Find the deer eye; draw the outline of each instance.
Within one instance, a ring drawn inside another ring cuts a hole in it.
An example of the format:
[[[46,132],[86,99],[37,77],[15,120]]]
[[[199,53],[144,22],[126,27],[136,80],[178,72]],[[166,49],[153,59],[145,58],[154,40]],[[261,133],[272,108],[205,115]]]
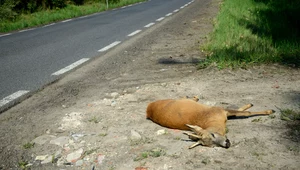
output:
[[[212,132],[211,134],[214,139],[215,137],[215,136]]]

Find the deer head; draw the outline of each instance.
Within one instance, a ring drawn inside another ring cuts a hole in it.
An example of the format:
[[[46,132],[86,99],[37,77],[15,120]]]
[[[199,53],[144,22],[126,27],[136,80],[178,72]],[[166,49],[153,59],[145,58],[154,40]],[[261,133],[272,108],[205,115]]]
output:
[[[202,128],[198,126],[191,125],[185,124],[194,132],[192,133],[188,132],[184,132],[184,134],[188,135],[191,140],[196,141],[196,143],[190,146],[189,149],[193,148],[198,145],[209,146],[209,147],[216,146],[220,146],[225,148],[229,148],[231,144],[229,140],[224,136],[216,132],[209,132],[208,130],[202,129]]]

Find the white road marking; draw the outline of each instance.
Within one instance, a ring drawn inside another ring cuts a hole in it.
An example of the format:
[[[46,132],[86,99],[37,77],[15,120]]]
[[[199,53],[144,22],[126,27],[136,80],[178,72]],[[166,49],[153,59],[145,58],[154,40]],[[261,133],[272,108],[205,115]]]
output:
[[[163,17],[160,18],[155,21],[161,21],[165,18]]]
[[[54,23],[49,24],[42,27],[48,27],[56,24]]]
[[[59,71],[53,73],[52,75],[57,76],[69,71],[74,68],[80,65],[89,60],[89,58],[83,58],[66,67],[60,70],[57,70]]]
[[[10,33],[1,35],[0,36],[1,37],[7,36],[12,34]]]
[[[175,13],[179,11],[179,9],[177,9],[173,11]]]
[[[147,28],[150,27],[156,23],[150,23],[144,26],[145,27]]]
[[[36,29],[35,28],[31,28],[31,29],[20,30],[19,32],[24,32],[32,30]]]
[[[143,30],[137,30],[133,32],[128,35],[129,36],[133,36],[137,34]]]
[[[186,7],[184,6],[179,7],[182,9]]]
[[[62,21],[63,23],[71,21],[73,19],[70,19]]]
[[[102,52],[106,51],[111,48],[119,44],[120,42],[121,44],[121,41],[117,41],[99,50],[98,51],[98,52]]]
[[[173,15],[171,14],[173,13],[170,13],[166,14],[166,17]]]
[[[1,107],[7,104],[20,97],[28,93],[30,91],[25,90],[22,90],[18,91],[6,97],[1,100],[0,101],[0,107]]]
[[[82,19],[80,18],[85,18],[89,16],[87,15],[83,16],[78,18]]]

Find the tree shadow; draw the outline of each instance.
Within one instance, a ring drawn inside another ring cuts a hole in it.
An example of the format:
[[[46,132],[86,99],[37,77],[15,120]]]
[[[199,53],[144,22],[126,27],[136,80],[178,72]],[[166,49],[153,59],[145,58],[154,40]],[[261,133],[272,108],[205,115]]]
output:
[[[168,58],[160,58],[158,61],[159,64],[173,65],[182,64],[200,64],[198,63],[202,60],[196,58],[184,59],[178,60],[180,59]]]
[[[247,29],[251,30],[253,34],[255,34],[261,37],[264,37],[268,39],[271,38],[272,44],[277,50],[276,56],[280,59],[280,63],[289,65],[295,67],[300,67],[300,0],[288,0],[290,1],[282,0],[254,0],[252,1],[258,4],[260,3],[265,5],[265,8],[258,8],[251,12],[257,18],[253,21],[250,21],[245,18],[240,19],[239,22],[241,25],[245,25]]]

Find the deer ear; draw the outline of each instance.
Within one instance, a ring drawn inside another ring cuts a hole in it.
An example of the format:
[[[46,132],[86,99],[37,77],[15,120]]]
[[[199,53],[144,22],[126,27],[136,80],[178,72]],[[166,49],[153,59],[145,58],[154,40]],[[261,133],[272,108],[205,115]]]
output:
[[[192,131],[197,134],[199,135],[204,133],[203,132],[204,130],[200,127],[199,126],[186,124],[186,126],[188,126],[191,130]]]

